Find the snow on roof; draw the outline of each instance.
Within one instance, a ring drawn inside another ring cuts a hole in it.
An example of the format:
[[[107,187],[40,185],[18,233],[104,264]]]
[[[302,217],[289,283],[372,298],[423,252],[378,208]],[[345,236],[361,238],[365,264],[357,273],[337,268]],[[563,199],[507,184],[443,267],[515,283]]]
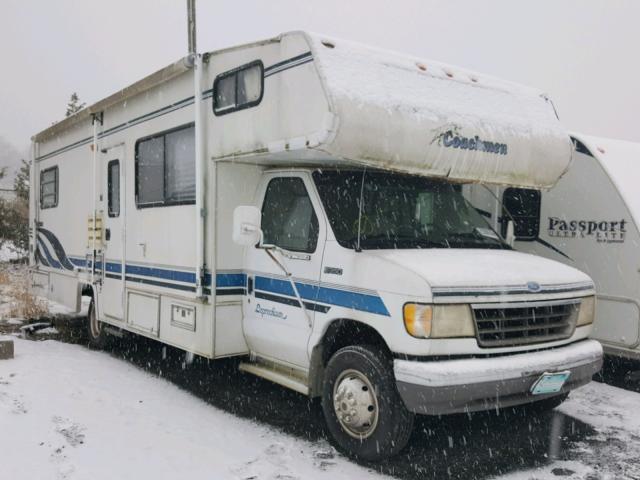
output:
[[[620,193],[632,216],[636,223],[640,225],[640,193],[637,188],[640,180],[640,143],[585,135],[578,133],[572,133],[571,136],[583,143],[602,166]]]
[[[375,166],[456,179],[542,188],[552,186],[568,167],[572,149],[568,134],[559,122],[552,104],[541,91],[457,67],[314,34],[306,34],[333,110],[339,118],[336,136],[327,150],[333,154]]]

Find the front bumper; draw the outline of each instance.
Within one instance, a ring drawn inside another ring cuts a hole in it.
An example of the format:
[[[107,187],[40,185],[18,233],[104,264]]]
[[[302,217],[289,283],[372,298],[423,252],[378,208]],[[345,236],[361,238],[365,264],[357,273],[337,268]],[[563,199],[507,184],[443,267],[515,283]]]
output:
[[[569,345],[547,350],[495,357],[423,362],[417,361],[394,360],[394,369],[398,390],[407,408],[414,413],[433,415],[487,410],[534,402],[568,392],[589,382],[602,366],[603,352],[602,346],[596,340],[584,340]],[[532,395],[530,390],[535,381],[545,372],[568,371],[572,372],[560,391],[554,394]]]

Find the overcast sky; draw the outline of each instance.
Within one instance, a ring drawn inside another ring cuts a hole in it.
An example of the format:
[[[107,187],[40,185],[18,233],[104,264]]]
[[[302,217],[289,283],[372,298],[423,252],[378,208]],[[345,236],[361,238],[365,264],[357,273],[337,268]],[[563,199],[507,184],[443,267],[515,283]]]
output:
[[[640,92],[640,59],[636,50],[640,44],[640,1],[630,0],[293,0],[198,0],[198,45],[201,52],[272,36],[283,31],[306,29],[446,62],[541,88],[553,98],[562,120],[570,130],[640,142]],[[77,91],[82,100],[92,103],[185,55],[186,51],[186,0],[0,0],[0,48],[2,63],[0,70],[0,135],[22,150],[28,145],[30,136],[63,116],[70,92]]]

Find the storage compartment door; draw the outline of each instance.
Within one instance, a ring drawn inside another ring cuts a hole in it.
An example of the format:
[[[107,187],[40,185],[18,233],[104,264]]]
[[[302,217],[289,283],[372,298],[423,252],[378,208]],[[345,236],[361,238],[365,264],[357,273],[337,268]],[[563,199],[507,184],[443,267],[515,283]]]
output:
[[[129,291],[127,301],[127,321],[130,326],[142,332],[157,336],[159,332],[160,299],[158,295],[146,294]]]

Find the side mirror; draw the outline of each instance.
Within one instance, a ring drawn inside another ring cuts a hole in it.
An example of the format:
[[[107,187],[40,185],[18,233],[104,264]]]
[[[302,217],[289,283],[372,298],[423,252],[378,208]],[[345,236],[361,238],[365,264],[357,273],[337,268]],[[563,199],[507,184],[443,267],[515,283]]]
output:
[[[239,206],[234,210],[233,219],[233,229],[232,236],[234,243],[244,246],[250,246],[261,242],[262,237],[261,224],[261,213],[259,209],[253,206]]]
[[[509,220],[507,224],[507,228],[505,240],[507,244],[511,247],[513,247],[516,239],[515,235],[515,231],[514,224],[513,220]]]

